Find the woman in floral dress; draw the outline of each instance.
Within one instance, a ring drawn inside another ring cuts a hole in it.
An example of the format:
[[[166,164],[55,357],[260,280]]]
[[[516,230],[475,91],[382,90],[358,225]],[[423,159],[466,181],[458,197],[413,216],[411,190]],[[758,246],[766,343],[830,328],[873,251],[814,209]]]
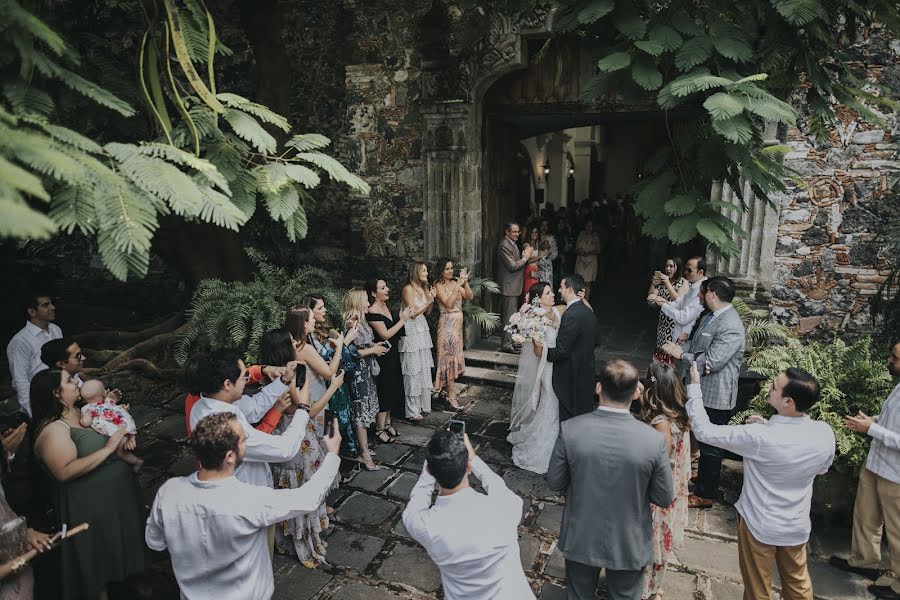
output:
[[[310,390],[312,369],[307,365],[307,374],[304,384],[298,389],[293,381],[288,391],[292,401],[291,406],[287,408],[273,434],[284,434],[297,410],[308,410],[310,417],[299,452],[291,460],[271,465],[275,489],[297,489],[311,479],[325,458],[326,452],[320,438],[315,419],[324,409],[335,392],[344,383],[340,371],[331,381],[331,386],[311,403]],[[314,568],[325,561],[325,546],[320,534],[328,528],[329,520],[326,504],[324,500],[316,510],[278,523],[275,529],[275,548],[280,554],[295,555],[305,567]],[[295,359],[298,352],[291,335],[286,329],[276,329],[264,334],[261,341],[260,360],[268,365],[283,366]],[[300,315],[308,318],[307,329],[313,329],[311,312],[303,306]],[[332,487],[337,488],[340,478],[336,478]]]
[[[413,262],[410,268],[407,282],[402,291],[403,306],[411,308],[411,316],[405,323],[405,336],[400,339],[399,348],[405,395],[405,415],[408,420],[418,421],[431,411],[431,370],[434,364],[431,352],[433,345],[426,315],[431,313],[437,291],[428,285],[428,270],[426,264],[419,262]]]
[[[682,260],[677,257],[671,257],[666,260],[664,268],[657,276],[655,273],[648,292],[648,304],[655,307],[659,305],[649,298],[655,295],[669,302],[674,301],[688,290],[687,282],[682,275],[683,269]],[[677,341],[672,339],[675,322],[660,309],[658,320],[655,351],[652,360],[674,365],[674,359],[660,349],[667,341]]]
[[[650,568],[646,569],[642,600],[654,599],[662,595],[662,585],[668,564],[677,548],[683,546],[684,532],[688,522],[688,487],[691,471],[689,434],[690,424],[685,408],[686,392],[675,368],[665,363],[652,362],[648,370],[647,385],[641,399],[641,419],[661,432],[667,441],[676,495],[672,504],[664,509],[651,504],[653,563]]]
[[[365,316],[369,303],[366,291],[355,287],[348,291],[342,299],[342,317],[344,321],[344,334],[355,328],[359,329],[351,345],[351,351],[357,359],[354,363],[347,365],[348,390],[351,402],[350,409],[360,451],[358,460],[368,470],[373,471],[381,468],[375,464],[369,449],[367,428],[375,422],[379,407],[375,376],[380,372],[376,357],[388,353],[388,347],[382,343],[374,344],[374,332],[366,321]]]
[[[448,259],[442,259],[437,262],[438,280],[435,285],[440,314],[437,335],[437,368],[434,389],[439,392],[446,392],[448,402],[452,408],[458,410],[462,408],[457,401],[454,386],[454,381],[464,373],[465,367],[463,352],[463,323],[462,300],[473,300],[474,295],[468,284],[468,269],[462,268],[458,278],[454,278],[454,263]]]

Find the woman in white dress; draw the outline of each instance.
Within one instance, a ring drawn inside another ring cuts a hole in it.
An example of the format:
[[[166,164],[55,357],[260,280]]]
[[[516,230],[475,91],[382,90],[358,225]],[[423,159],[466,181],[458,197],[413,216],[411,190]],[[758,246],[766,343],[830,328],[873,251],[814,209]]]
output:
[[[513,445],[512,456],[514,464],[520,468],[540,474],[546,473],[559,429],[559,411],[558,400],[553,390],[552,381],[553,364],[547,361],[547,350],[555,346],[559,323],[566,306],[554,306],[554,294],[550,283],[541,280],[530,287],[526,301],[533,302],[537,297],[541,307],[552,313],[552,324],[545,327],[544,354],[539,358],[535,356],[530,339],[525,341],[520,355],[511,411],[510,430],[507,440]]]
[[[405,336],[400,339],[399,348],[405,395],[405,417],[411,421],[421,421],[431,410],[432,376],[433,361],[432,354],[433,343],[426,315],[431,313],[436,295],[436,289],[428,285],[428,270],[426,264],[419,262],[413,262],[410,268],[408,280],[402,291],[403,306],[410,308],[412,312],[405,324]]]

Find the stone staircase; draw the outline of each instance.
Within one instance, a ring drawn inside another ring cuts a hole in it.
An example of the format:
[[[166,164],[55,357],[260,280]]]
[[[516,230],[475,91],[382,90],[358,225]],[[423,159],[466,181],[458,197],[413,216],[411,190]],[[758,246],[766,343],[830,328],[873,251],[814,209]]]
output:
[[[500,351],[501,340],[500,336],[491,336],[482,339],[464,352],[466,371],[460,382],[484,386],[511,389],[515,387],[515,377],[518,365],[518,355]]]

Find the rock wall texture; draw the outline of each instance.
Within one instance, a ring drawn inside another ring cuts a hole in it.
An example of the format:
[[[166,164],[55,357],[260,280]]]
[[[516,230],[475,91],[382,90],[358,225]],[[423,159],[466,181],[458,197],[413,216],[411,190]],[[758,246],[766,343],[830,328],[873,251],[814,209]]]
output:
[[[804,118],[787,133],[786,143],[793,149],[786,157],[787,164],[798,171],[802,177],[781,198],[771,305],[773,316],[805,337],[825,337],[840,333],[854,336],[872,327],[868,305],[889,273],[886,257],[879,247],[878,233],[886,220],[900,214],[900,199],[894,190],[900,175],[900,131],[897,113],[881,113],[883,124],[870,124],[847,107],[837,107],[838,118],[825,142],[815,141]],[[870,91],[896,98],[900,97],[900,42],[886,39],[877,28],[866,32],[858,44],[848,49],[844,58],[867,83]]]

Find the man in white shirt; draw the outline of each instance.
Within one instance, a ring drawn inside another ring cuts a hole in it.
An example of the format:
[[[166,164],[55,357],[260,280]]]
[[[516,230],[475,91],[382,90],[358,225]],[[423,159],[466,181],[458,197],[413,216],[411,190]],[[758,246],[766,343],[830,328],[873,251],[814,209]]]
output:
[[[441,429],[432,437],[426,449],[426,463],[403,514],[403,523],[412,538],[422,545],[440,570],[445,598],[451,600],[490,598],[494,600],[534,600],[533,595],[521,565],[517,528],[521,518],[522,500],[508,489],[504,481],[476,456],[466,435]],[[471,471],[478,478],[487,496],[470,489],[468,476]],[[435,481],[439,487],[439,494],[431,507]]]
[[[48,368],[54,368],[67,371],[80,388],[84,382],[79,375],[84,366],[86,359],[78,343],[71,338],[65,336],[45,343],[41,348],[40,353],[41,367],[38,372]]]
[[[200,420],[207,415],[220,412],[235,413],[247,436],[247,452],[243,463],[236,468],[235,475],[238,480],[249,484],[270,487],[274,484],[268,462],[283,462],[293,458],[299,451],[309,418],[309,413],[298,409],[286,430],[280,435],[270,435],[254,428],[251,424],[259,422],[295,379],[297,363],[292,361],[287,366],[283,375],[266,386],[255,396],[247,396],[243,394],[248,375],[246,367],[237,352],[220,350],[201,357],[198,363],[196,377],[201,396],[190,412],[190,423],[192,431]]]
[[[676,341],[684,335],[689,335],[696,320],[703,310],[700,298],[700,285],[706,279],[705,272],[705,259],[699,256],[690,258],[687,262],[684,271],[684,276],[690,285],[688,291],[673,301],[669,301],[655,294],[650,295],[648,299],[655,302],[663,313],[671,318],[676,323],[672,335],[671,341]]]
[[[6,349],[13,386],[22,412],[31,417],[30,395],[30,382],[35,373],[43,369],[43,365],[40,360],[40,350],[44,343],[62,337],[62,330],[52,322],[56,319],[56,309],[49,296],[38,293],[26,296],[25,312],[28,320],[23,328],[12,337]]]
[[[738,535],[739,564],[745,588],[744,600],[770,600],[773,561],[778,567],[784,600],[813,600],[813,593],[807,567],[806,547],[811,529],[810,510],[813,481],[817,474],[826,474],[835,456],[835,438],[831,427],[823,422],[810,419],[806,412],[819,400],[819,385],[813,376],[800,369],[790,368],[773,379],[767,400],[777,413],[767,421],[759,416],[750,417],[751,424],[734,426],[713,424],[704,408],[699,373],[695,362],[691,369],[687,408],[695,437],[701,442],[731,451],[744,457],[744,479],[742,493],[735,506],[739,514]]]
[[[900,385],[898,383],[885,401],[879,415],[869,416],[860,411],[858,415],[844,417],[844,423],[850,430],[871,436],[871,443],[865,467],[860,474],[853,516],[851,555],[849,560],[834,556],[830,558],[830,564],[844,570],[864,575],[876,581],[867,590],[877,597],[886,600],[900,600]],[[887,365],[888,371],[895,379],[900,377],[900,341],[893,341]],[[886,533],[890,551],[892,573],[880,577],[882,531]]]
[[[266,528],[277,523],[315,510],[323,501],[338,472],[340,461],[338,454],[341,438],[337,422],[333,422],[332,435],[324,438],[327,456],[311,479],[298,489],[274,489],[242,483],[234,475],[247,451],[247,433],[235,413],[209,414],[194,426],[190,443],[201,465],[201,470],[188,476],[170,479],[159,489],[147,522],[145,537],[148,546],[155,551],[169,550],[174,572],[183,600],[238,600],[271,598],[274,591],[272,565],[266,541]]]

